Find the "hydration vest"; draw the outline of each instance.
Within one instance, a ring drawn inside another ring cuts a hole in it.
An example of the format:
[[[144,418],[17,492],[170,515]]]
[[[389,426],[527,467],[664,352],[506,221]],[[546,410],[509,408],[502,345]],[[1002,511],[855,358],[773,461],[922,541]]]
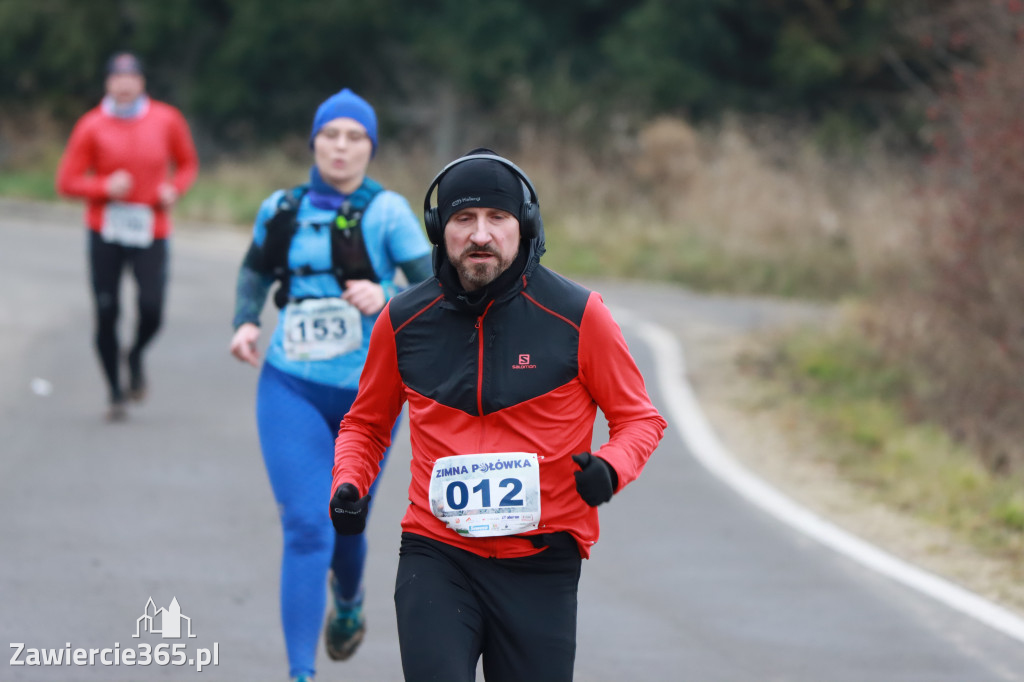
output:
[[[307,265],[296,269],[290,268],[288,260],[291,242],[298,227],[297,215],[302,199],[309,190],[309,184],[298,185],[286,191],[279,201],[277,211],[266,222],[266,237],[254,266],[259,271],[273,276],[280,283],[273,298],[279,309],[286,305],[290,296],[290,280],[293,275],[333,274],[343,291],[349,279],[364,279],[379,283],[379,279],[370,261],[361,229],[361,221],[367,207],[384,188],[375,181],[367,177],[360,187],[341,204],[329,226],[332,267],[326,270],[314,270]]]

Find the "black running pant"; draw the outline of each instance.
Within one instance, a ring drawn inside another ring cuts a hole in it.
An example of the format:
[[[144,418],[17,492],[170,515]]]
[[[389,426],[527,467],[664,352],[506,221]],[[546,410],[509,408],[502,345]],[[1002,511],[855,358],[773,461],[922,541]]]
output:
[[[576,646],[577,594],[582,560],[575,546],[549,547],[535,556],[512,559],[488,559],[416,534],[403,533],[396,582],[395,599],[402,663],[406,682],[474,682],[478,658],[482,657],[486,682],[567,682],[572,681]]]
[[[120,347],[117,331],[117,325],[120,312],[120,293],[122,273],[125,266],[130,263],[136,281],[138,310],[136,333],[131,352],[138,357],[156,334],[162,322],[168,263],[167,239],[157,239],[146,248],[127,247],[119,244],[105,242],[97,232],[90,230],[88,249],[91,281],[94,297],[96,320],[95,346],[113,399],[120,399],[122,394],[119,376],[119,361]]]

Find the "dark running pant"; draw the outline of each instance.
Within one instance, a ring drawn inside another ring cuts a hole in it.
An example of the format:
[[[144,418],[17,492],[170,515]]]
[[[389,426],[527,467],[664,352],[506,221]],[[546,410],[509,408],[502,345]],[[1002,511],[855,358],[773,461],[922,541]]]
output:
[[[575,545],[550,547],[536,556],[512,559],[488,559],[416,534],[403,533],[396,582],[395,599],[402,663],[406,682],[473,682],[481,655],[486,682],[567,682],[572,681],[576,646],[577,598],[581,559]]]
[[[117,325],[120,312],[120,293],[122,273],[126,265],[130,264],[136,281],[138,313],[135,337],[130,353],[141,363],[142,352],[158,331],[162,321],[168,265],[168,248],[166,239],[157,239],[147,248],[128,247],[104,241],[97,232],[90,230],[88,248],[91,282],[94,296],[96,323],[95,344],[112,399],[120,399],[122,394],[119,373],[120,346],[117,331]]]

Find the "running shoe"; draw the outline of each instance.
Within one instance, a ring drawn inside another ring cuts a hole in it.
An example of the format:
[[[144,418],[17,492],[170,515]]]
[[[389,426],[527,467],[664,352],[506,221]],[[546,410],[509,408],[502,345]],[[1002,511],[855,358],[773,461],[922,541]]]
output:
[[[126,401],[123,393],[117,390],[110,398],[107,412],[105,417],[107,422],[117,422],[124,421],[127,417]]]
[[[124,421],[127,417],[127,412],[124,400],[117,400],[110,402],[106,416],[106,420],[109,422],[119,422]]]
[[[354,605],[343,605],[334,594],[332,601],[333,605],[328,614],[324,632],[326,652],[332,660],[341,661],[346,660],[353,655],[363,639],[365,632],[365,622],[361,598]],[[333,575],[331,581],[333,594]]]

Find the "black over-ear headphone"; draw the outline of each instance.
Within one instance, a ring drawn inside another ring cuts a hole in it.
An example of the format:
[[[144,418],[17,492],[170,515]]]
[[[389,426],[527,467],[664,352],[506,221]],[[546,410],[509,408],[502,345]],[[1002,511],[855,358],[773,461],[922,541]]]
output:
[[[498,155],[480,153],[467,155],[454,160],[446,165],[435,177],[428,188],[424,200],[424,222],[427,235],[432,243],[439,246],[443,244],[444,226],[441,222],[438,208],[431,206],[431,195],[447,172],[457,165],[471,160],[484,159],[498,162],[514,173],[524,186],[524,198],[517,218],[519,223],[521,238],[532,239],[539,234],[541,221],[540,219],[539,202],[535,188],[526,174],[512,162]]]

